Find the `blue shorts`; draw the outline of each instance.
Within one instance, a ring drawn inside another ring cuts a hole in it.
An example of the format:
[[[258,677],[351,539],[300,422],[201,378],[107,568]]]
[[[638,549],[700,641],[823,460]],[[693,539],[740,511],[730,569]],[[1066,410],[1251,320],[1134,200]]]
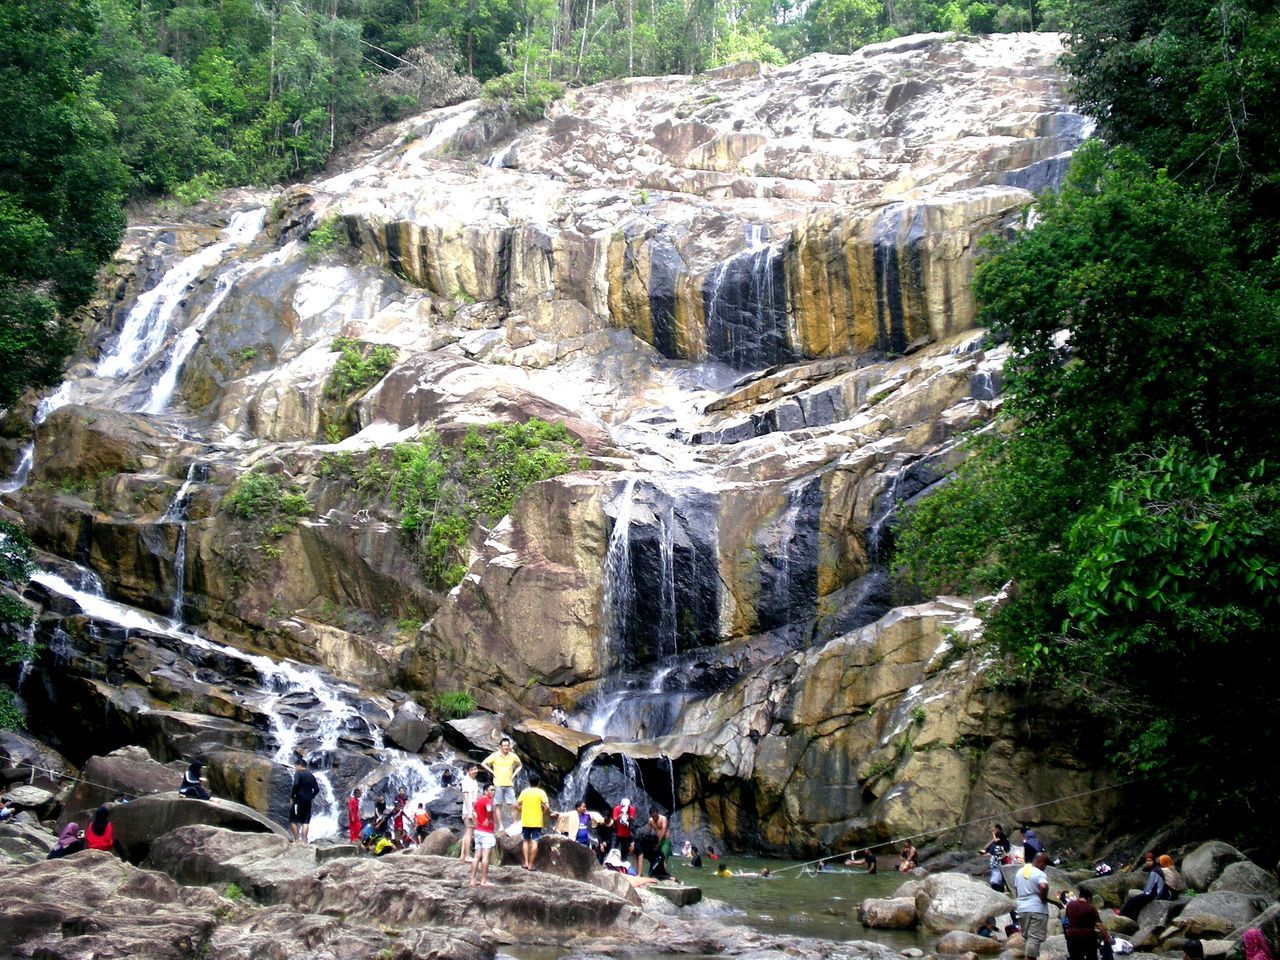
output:
[[[523,827],[522,832],[523,840],[528,841],[535,841],[539,840],[543,832],[543,828],[531,827]]]
[[[516,795],[514,787],[509,786],[503,787],[496,787],[494,802],[495,806],[506,805],[514,805],[516,802]]]

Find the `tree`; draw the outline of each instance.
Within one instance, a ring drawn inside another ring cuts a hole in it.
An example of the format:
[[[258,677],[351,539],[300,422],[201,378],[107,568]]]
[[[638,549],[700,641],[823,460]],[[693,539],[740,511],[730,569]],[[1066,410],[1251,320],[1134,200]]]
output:
[[[34,618],[33,610],[15,592],[28,581],[32,571],[32,544],[21,529],[9,521],[0,521],[0,668],[13,668],[35,653],[34,645],[26,642],[24,638]],[[0,684],[0,729],[22,726],[22,718],[14,703],[14,691]]]
[[[89,0],[26,0],[0,5],[0,406],[8,405],[27,387],[55,383],[73,340],[64,318],[92,296],[96,270],[116,249],[124,226],[122,205],[126,173],[113,142],[113,119],[96,98],[96,84],[84,75],[97,25],[95,5]]]

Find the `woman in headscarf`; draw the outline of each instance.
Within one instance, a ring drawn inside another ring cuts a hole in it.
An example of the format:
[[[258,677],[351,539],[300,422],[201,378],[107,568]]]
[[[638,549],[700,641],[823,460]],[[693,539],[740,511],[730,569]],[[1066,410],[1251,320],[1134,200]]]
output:
[[[95,813],[94,817],[86,831],[84,840],[86,848],[110,851],[114,849],[114,830],[109,818],[109,810],[105,805],[99,807]]]
[[[1176,899],[1185,889],[1185,884],[1171,857],[1167,855],[1161,855],[1158,859],[1158,864],[1164,877],[1170,899]]]
[[[47,856],[48,860],[57,859],[80,851],[85,848],[85,842],[78,824],[70,821],[63,829],[60,834],[56,845],[50,851]]]
[[[1273,960],[1269,945],[1265,936],[1259,928],[1251,928],[1243,933],[1242,942],[1244,947],[1246,960]]]
[[[1000,824],[993,824],[991,831],[991,841],[979,853],[988,857],[989,876],[988,881],[993,890],[1000,891],[1005,888],[1001,867],[1010,851],[1010,842]]]
[[[202,786],[202,775],[203,761],[199,759],[193,759],[185,773],[178,793],[185,797],[206,800],[211,799],[211,794]]]

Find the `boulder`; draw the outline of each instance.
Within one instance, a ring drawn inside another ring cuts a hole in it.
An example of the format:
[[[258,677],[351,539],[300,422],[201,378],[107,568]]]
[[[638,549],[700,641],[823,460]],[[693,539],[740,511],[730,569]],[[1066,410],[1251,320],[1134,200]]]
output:
[[[951,931],[939,939],[935,947],[935,952],[939,954],[950,955],[962,954],[993,955],[1001,952],[1003,945],[994,938],[980,936],[974,933],[962,931]]]
[[[605,872],[590,849],[563,835],[554,833],[543,835],[539,842],[534,866],[537,871],[586,882],[596,874]],[[498,837],[498,864],[519,866],[522,862],[521,839],[503,834]]]
[[[1218,879],[1227,866],[1247,859],[1241,852],[1225,842],[1217,841],[1210,841],[1199,846],[1184,858],[1180,871],[1185,882],[1192,888],[1199,891],[1207,891],[1214,881]]]
[[[0,822],[0,862],[25,864],[43,861],[56,842],[56,838],[51,832],[23,817],[17,817]]]
[[[109,805],[116,841],[126,859],[138,864],[147,857],[152,843],[158,838],[180,827],[197,824],[243,832],[273,834],[283,839],[288,836],[284,828],[248,807],[225,800],[217,799],[206,801],[182,797],[174,792],[145,797],[126,803]]]
[[[551,776],[561,779],[577,766],[579,755],[588,747],[601,741],[600,737],[536,719],[525,719],[512,729],[518,751]]]
[[[287,838],[267,833],[255,834],[241,833],[210,825],[181,826],[160,836],[152,843],[145,865],[164,872],[180,883],[211,886],[221,891],[233,882],[246,894],[261,903],[301,902],[311,888],[318,861],[315,848],[291,843]]]
[[[440,730],[439,725],[427,717],[422,707],[412,700],[404,700],[396,710],[392,720],[384,727],[384,735],[389,742],[410,753],[417,753],[426,741],[438,735]]]
[[[1275,876],[1250,861],[1242,860],[1227,865],[1216,880],[1212,882],[1209,888],[1211,892],[1226,891],[1243,893],[1265,897],[1272,901],[1280,900],[1280,885]]]
[[[858,910],[859,919],[863,926],[879,929],[910,929],[915,927],[917,922],[916,905],[914,897],[903,896],[883,899],[869,898],[862,901]]]
[[[1251,927],[1255,927],[1261,930],[1273,946],[1280,945],[1280,904],[1273,904],[1255,918],[1232,931],[1229,939],[1238,942],[1243,936],[1245,930]]]
[[[499,742],[504,735],[505,718],[498,714],[486,713],[478,713],[468,717],[446,721],[442,727],[446,739],[465,749],[471,758],[480,761],[498,748]]]
[[[1126,937],[1130,937],[1140,929],[1139,922],[1118,913],[1104,913],[1103,918],[1103,925],[1112,933]]]
[[[84,766],[82,777],[73,790],[65,805],[59,826],[73,820],[83,823],[98,806],[111,802],[119,795],[135,798],[175,790],[183,774],[153,759],[144,747],[132,746],[119,749],[105,756],[91,756]]]
[[[1066,938],[1060,933],[1053,935],[1055,929],[1060,930],[1061,928],[1051,922],[1050,933],[1042,945],[1040,955],[1041,960],[1066,960],[1068,953]]]
[[[442,827],[433,831],[414,849],[414,853],[420,855],[434,855],[438,856],[445,855],[450,848],[455,842],[453,831]]]
[[[12,805],[18,810],[30,811],[40,820],[50,819],[59,807],[55,792],[37,786],[24,784],[9,788],[5,793]]]
[[[77,769],[58,752],[27,735],[15,730],[0,729],[0,790],[10,783],[28,783],[48,789],[56,793],[67,780],[77,775]]]
[[[1220,891],[1205,893],[1191,899],[1174,922],[1185,936],[1203,939],[1227,935],[1237,928],[1253,921],[1269,905],[1264,898],[1236,892]]]
[[[676,885],[661,883],[647,886],[646,890],[663,898],[677,907],[686,907],[700,903],[703,897],[701,888],[687,885]]]
[[[1081,882],[1077,886],[1089,895],[1091,899],[1100,897],[1103,905],[1116,909],[1122,906],[1130,890],[1143,888],[1146,877],[1144,872],[1117,872]]]
[[[1179,900],[1169,901],[1154,900],[1150,902],[1143,907],[1138,916],[1137,923],[1137,928],[1162,928],[1168,926],[1187,906],[1189,899],[1184,898]]]
[[[1014,906],[1014,900],[992,890],[988,884],[959,874],[935,874],[926,878],[915,898],[917,917],[923,926],[935,932],[943,933],[958,929],[962,930],[975,929],[985,917],[1009,912]]]

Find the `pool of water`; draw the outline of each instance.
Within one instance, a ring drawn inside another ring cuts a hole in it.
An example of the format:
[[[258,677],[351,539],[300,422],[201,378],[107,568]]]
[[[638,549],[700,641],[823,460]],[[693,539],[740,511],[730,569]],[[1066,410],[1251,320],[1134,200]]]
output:
[[[861,871],[838,869],[816,873],[791,861],[734,856],[723,860],[734,871],[758,872],[767,866],[771,877],[717,877],[714,873],[716,864],[705,859],[703,869],[693,869],[686,860],[674,857],[669,866],[673,875],[685,883],[701,887],[705,897],[725,902],[742,912],[719,919],[721,923],[742,924],[767,933],[842,941],[865,940],[900,950],[915,946],[927,949],[931,945],[914,930],[875,930],[862,927],[857,918],[857,907],[864,898],[892,896],[905,878],[891,871],[870,876]],[[509,946],[500,951],[519,960],[561,960],[568,952],[556,948]],[[663,956],[655,953],[653,960]]]

